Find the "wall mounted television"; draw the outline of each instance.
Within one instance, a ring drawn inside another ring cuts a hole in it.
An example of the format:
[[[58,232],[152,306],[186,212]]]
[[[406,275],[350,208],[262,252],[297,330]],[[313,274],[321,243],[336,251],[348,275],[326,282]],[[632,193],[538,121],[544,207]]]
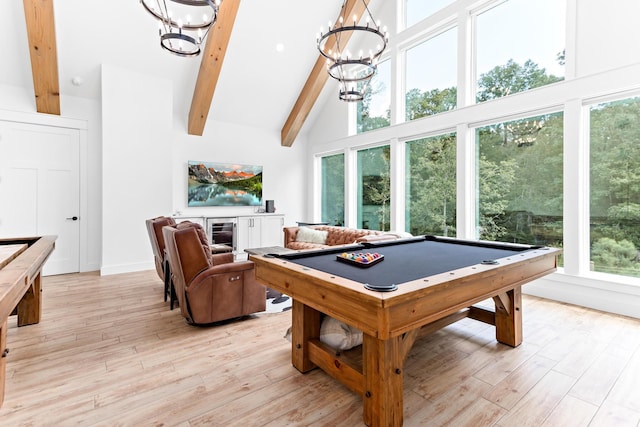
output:
[[[188,161],[188,207],[231,206],[262,206],[262,166],[222,163],[195,161]]]

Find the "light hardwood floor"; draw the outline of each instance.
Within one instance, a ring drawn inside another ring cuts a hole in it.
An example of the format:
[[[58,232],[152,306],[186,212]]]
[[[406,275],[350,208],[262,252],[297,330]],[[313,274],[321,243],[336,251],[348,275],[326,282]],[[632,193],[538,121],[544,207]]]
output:
[[[319,370],[302,375],[290,365],[290,344],[282,337],[290,322],[290,313],[264,314],[220,326],[203,328],[186,325],[177,310],[172,311],[162,300],[163,286],[154,271],[101,277],[94,273],[46,277],[43,286],[43,314],[41,324],[17,328],[14,317],[9,321],[6,396],[0,415],[0,426],[275,426],[291,425],[362,426],[362,400]],[[404,426],[640,426],[640,321],[526,296],[524,300],[524,344],[515,349],[496,343],[492,326],[466,319],[419,340],[411,352],[404,369]]]

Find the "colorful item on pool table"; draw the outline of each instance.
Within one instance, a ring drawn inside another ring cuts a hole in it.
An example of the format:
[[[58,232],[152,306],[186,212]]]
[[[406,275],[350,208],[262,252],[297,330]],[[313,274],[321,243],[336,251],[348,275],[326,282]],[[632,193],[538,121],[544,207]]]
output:
[[[344,252],[336,256],[336,260],[361,267],[369,267],[380,262],[384,260],[384,255],[377,253],[369,253],[371,252],[363,253],[350,253]]]

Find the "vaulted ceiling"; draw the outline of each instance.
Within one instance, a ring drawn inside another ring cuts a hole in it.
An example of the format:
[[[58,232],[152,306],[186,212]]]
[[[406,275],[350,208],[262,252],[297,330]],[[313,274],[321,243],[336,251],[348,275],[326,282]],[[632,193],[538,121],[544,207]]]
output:
[[[0,84],[22,87],[33,92],[38,111],[64,115],[64,96],[100,99],[100,64],[117,65],[132,71],[166,78],[172,84],[175,116],[185,118],[190,134],[203,134],[207,118],[280,131],[283,145],[292,145],[313,109],[330,93],[334,96],[336,88],[333,82],[325,85],[327,77],[315,46],[315,38],[320,25],[338,17],[343,0],[326,0],[314,2],[295,0],[230,0],[222,6],[220,27],[212,32],[202,55],[194,58],[183,58],[172,55],[160,48],[157,33],[157,24],[136,0],[102,1],[68,0],[0,1],[0,14],[4,20],[9,42],[0,45],[0,53],[4,66],[0,68]],[[359,1],[349,0],[346,8],[358,7]],[[278,43],[284,46],[282,53],[275,50]]]

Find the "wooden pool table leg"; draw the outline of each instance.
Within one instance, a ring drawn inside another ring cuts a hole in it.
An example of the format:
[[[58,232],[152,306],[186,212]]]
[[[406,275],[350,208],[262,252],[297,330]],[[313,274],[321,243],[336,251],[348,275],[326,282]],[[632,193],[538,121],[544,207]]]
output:
[[[320,312],[294,299],[292,305],[292,363],[295,368],[304,373],[315,368],[317,366],[310,361],[308,343],[312,339],[319,339],[320,333]]]
[[[42,297],[41,290],[41,272],[39,271],[33,280],[31,285],[22,298],[16,307],[18,319],[17,320],[17,325],[22,326],[39,323],[41,316],[41,301]]]
[[[4,319],[2,324],[0,326],[0,405],[1,407],[3,402],[5,393],[6,371],[6,365],[7,355],[8,351],[6,347],[7,345],[7,319]]]
[[[403,426],[403,371],[404,355],[402,343],[402,337],[397,337],[386,340],[381,340],[363,333],[363,373],[364,377],[363,418],[366,425],[371,427],[380,426]]]
[[[497,341],[510,346],[515,347],[519,346],[522,342],[523,337],[522,332],[522,307],[521,286],[518,286],[513,289],[502,294],[498,295],[493,298],[496,306],[495,315],[496,337]]]

